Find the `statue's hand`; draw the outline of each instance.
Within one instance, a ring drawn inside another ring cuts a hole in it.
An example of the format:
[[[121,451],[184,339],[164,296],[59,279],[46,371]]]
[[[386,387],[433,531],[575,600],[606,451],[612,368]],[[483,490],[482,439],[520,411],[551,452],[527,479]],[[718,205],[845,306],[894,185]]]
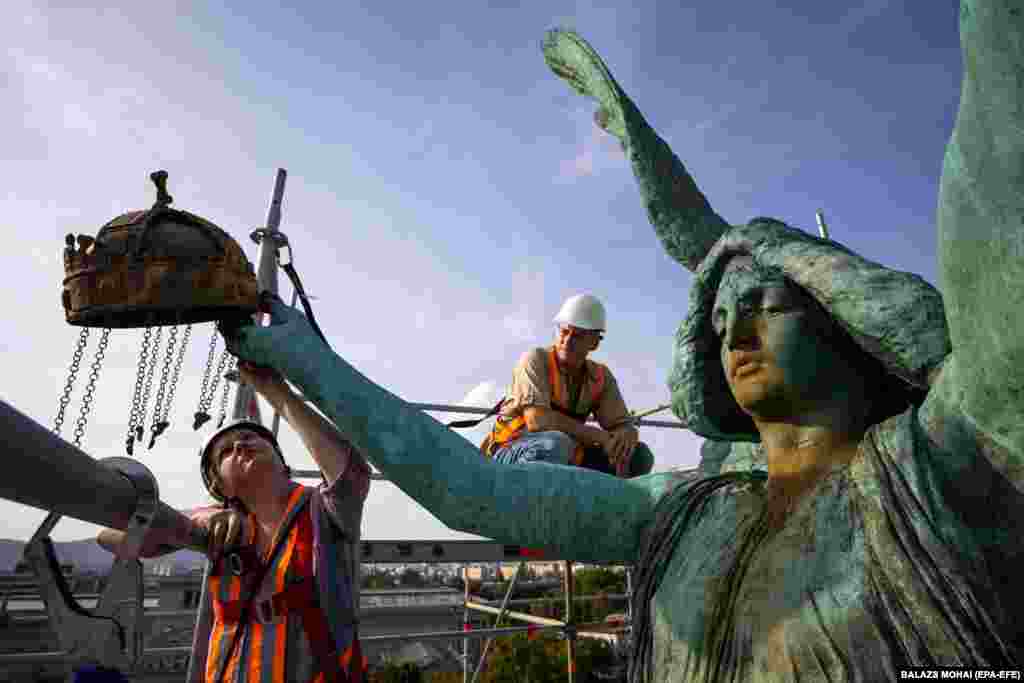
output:
[[[643,202],[655,231],[670,255],[688,270],[695,271],[715,241],[730,228],[727,222],[716,214],[690,174],[666,142],[659,137],[616,81],[594,49],[582,38],[572,31],[556,29],[547,32],[542,47],[546,62],[555,74],[569,83],[576,91],[597,101],[599,106],[594,118],[598,125],[618,139],[631,164],[639,185]]]
[[[260,326],[252,324],[234,325],[220,323],[219,328],[228,349],[241,360],[260,366],[278,367],[282,352],[298,352],[312,344],[324,345],[304,315],[299,311],[285,305],[277,295],[266,295],[261,305],[261,311],[270,313],[272,323],[268,326]]]
[[[543,51],[546,62],[553,72],[564,80],[579,93],[594,99],[601,105],[595,113],[595,121],[602,129],[615,136],[625,145],[627,141],[624,109],[631,104],[595,50],[582,38],[572,31],[561,29],[547,31],[543,44]]]

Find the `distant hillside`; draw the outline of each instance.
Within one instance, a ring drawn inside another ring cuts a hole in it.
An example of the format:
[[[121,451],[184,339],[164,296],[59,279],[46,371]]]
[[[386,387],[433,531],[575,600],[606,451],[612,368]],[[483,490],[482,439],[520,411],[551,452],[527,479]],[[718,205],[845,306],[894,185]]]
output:
[[[75,571],[91,571],[104,574],[112,567],[113,556],[98,545],[93,538],[67,542],[58,542],[54,544],[59,563],[75,565]],[[173,562],[175,572],[186,572],[194,568],[201,569],[204,565],[204,556],[193,551],[183,550],[155,560],[143,560],[144,567],[157,562],[162,564]],[[0,573],[9,573],[14,571],[17,564],[23,557],[25,542],[5,539],[0,539]]]
[[[22,556],[24,546],[24,542],[4,539],[0,539],[0,572],[12,572],[15,566]]]

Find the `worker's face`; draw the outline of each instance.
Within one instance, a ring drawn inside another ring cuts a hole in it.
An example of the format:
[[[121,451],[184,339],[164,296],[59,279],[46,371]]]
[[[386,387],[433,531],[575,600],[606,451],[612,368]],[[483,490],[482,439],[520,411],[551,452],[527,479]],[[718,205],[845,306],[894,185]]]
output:
[[[561,324],[556,328],[555,345],[556,354],[560,362],[571,367],[577,367],[581,365],[589,353],[596,349],[600,342],[602,333],[594,330],[587,330],[570,325]]]
[[[221,434],[211,445],[211,457],[213,466],[218,475],[221,490],[227,498],[236,496],[247,487],[259,483],[269,476],[274,476],[278,470],[283,471],[283,466],[280,461],[272,443],[257,431],[241,428]]]
[[[810,301],[809,296],[778,274],[757,267],[749,256],[737,256],[727,266],[720,284],[712,312],[712,325],[721,343],[720,356],[727,383],[740,408],[756,420],[786,420],[795,418],[821,400],[828,398],[843,377],[839,371],[843,358],[836,358],[826,333],[834,323]]]

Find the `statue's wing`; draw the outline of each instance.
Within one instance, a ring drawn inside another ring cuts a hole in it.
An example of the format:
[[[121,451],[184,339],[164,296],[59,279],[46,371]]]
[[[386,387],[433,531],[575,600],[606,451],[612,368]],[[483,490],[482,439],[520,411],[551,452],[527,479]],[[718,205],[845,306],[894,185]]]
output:
[[[640,187],[643,202],[656,233],[671,256],[689,270],[694,271],[715,242],[730,226],[714,211],[678,157],[647,123],[640,112],[617,83],[595,50],[582,38],[572,31],[557,29],[548,32],[543,43],[544,60],[553,71],[579,93],[592,98],[600,105],[594,117],[599,126],[619,139],[631,163]]]

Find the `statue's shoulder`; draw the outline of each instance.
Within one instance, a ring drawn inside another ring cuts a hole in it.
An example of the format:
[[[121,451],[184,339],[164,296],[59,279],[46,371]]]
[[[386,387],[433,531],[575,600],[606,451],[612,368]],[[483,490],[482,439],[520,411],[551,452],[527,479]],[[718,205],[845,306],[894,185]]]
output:
[[[654,518],[643,534],[641,557],[652,558],[660,554],[659,549],[674,548],[686,538],[700,546],[711,539],[721,540],[724,535],[735,536],[737,525],[744,519],[756,519],[762,510],[766,494],[767,473],[758,470],[709,475],[697,469],[660,472],[661,495],[658,501]]]
[[[678,468],[645,476],[653,494],[660,500],[659,505],[667,504],[668,499],[680,500],[684,499],[707,502],[710,497],[723,498],[752,496],[758,498],[762,497],[767,481],[767,471],[754,469],[711,474],[701,469],[686,469]]]

